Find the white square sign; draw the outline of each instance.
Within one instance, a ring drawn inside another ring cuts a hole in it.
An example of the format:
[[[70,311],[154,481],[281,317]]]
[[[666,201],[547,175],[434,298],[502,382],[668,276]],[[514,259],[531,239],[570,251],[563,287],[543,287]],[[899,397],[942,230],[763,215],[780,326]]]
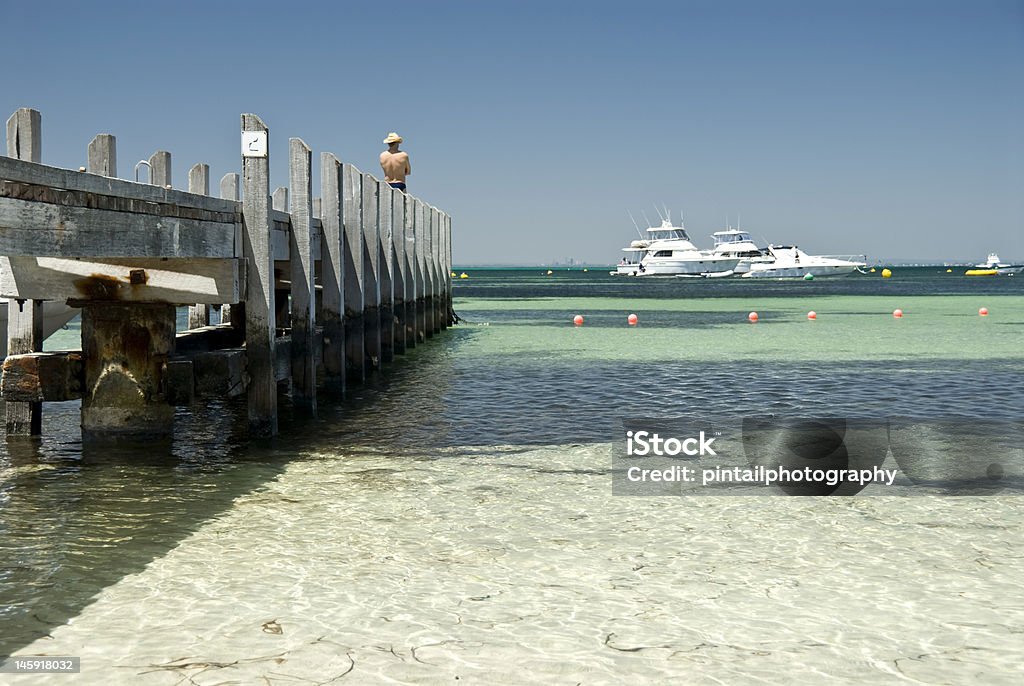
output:
[[[268,157],[268,141],[267,132],[263,131],[243,131],[241,141],[242,156],[247,157],[264,158]]]

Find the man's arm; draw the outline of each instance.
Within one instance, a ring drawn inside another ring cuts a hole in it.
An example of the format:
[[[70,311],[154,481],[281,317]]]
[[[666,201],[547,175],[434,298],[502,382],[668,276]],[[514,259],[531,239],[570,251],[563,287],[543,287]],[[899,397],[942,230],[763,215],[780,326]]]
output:
[[[408,154],[407,156],[406,154],[405,161],[405,171],[406,175],[410,175],[411,173],[411,167]]]

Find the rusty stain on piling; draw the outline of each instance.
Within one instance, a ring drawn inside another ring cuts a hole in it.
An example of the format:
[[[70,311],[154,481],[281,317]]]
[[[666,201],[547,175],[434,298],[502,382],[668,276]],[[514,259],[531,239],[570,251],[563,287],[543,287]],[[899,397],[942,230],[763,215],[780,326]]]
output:
[[[131,269],[127,278],[96,273],[74,280],[73,284],[75,288],[82,296],[84,300],[120,300],[124,297],[126,287],[146,286],[149,277],[145,269]]]
[[[107,275],[94,273],[89,276],[74,280],[73,284],[77,291],[83,295],[84,299],[91,300],[115,300],[120,299],[120,292],[123,282],[117,278]]]

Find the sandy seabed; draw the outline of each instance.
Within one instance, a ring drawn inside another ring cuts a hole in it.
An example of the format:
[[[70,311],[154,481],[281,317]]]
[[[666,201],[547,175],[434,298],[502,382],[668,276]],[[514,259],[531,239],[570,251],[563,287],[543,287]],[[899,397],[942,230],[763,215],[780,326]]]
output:
[[[717,497],[652,498],[611,496],[607,444],[435,454],[398,460],[382,454],[314,455],[290,463],[278,478],[246,496],[140,572],[106,588],[81,614],[16,654],[81,656],[82,674],[9,677],[12,683],[195,684],[411,683],[415,684],[836,683],[1018,684],[1024,682],[1024,513],[1015,497],[873,497],[837,498]]]

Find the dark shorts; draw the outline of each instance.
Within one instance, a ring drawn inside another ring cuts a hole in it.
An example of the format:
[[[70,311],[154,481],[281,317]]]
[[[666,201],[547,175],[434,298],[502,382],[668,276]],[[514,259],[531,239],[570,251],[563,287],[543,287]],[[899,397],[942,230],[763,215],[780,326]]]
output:
[[[389,185],[393,188],[404,191],[406,190],[406,184],[401,182],[389,182]]]

